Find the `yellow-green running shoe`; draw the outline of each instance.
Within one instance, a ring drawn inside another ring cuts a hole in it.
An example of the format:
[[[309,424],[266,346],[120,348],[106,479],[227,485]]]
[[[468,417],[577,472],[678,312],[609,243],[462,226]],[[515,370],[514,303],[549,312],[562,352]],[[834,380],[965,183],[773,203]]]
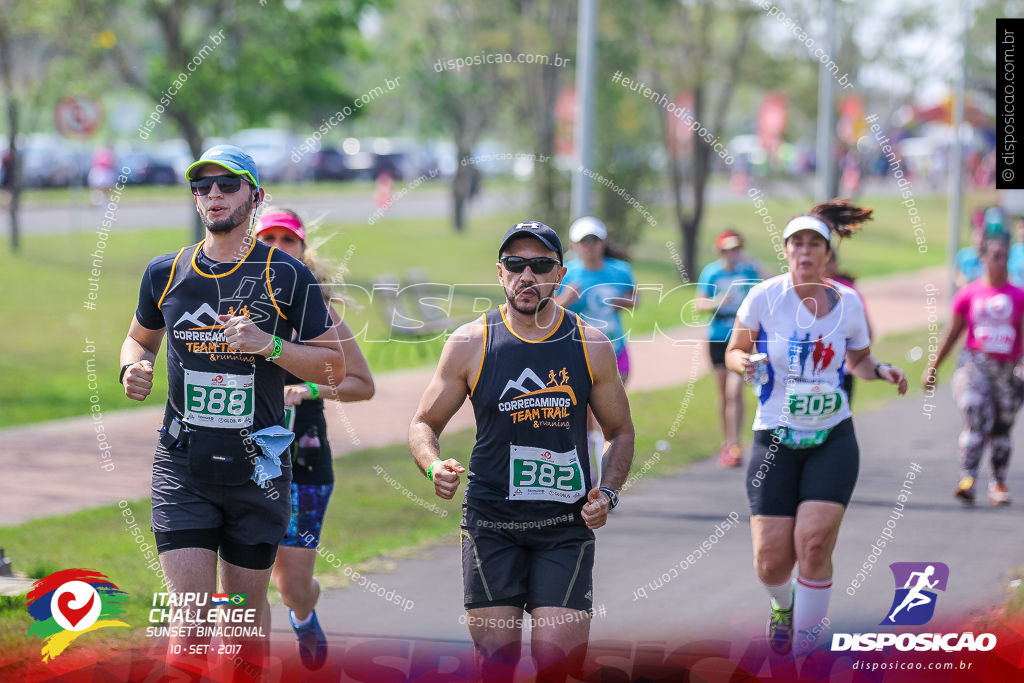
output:
[[[771,606],[771,614],[767,626],[767,636],[770,647],[776,654],[785,655],[791,651],[793,636],[793,602],[789,608],[776,608],[773,600]]]

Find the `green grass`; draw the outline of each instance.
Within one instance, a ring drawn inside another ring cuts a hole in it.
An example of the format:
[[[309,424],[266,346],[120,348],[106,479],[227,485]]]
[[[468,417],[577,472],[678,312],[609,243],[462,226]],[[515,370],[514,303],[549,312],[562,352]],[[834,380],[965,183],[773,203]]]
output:
[[[0,252],[0,271],[8,296],[0,316],[7,338],[16,341],[15,352],[0,354],[0,427],[86,414],[91,393],[86,377],[87,339],[95,348],[95,369],[99,377],[98,393],[105,411],[138,406],[124,399],[116,381],[119,350],[136,305],[140,276],[152,256],[174,251],[189,240],[191,225],[178,228],[111,233],[104,255],[95,310],[84,310],[96,241],[93,234],[24,237],[21,253]],[[440,337],[426,344],[384,343],[384,327],[368,298],[374,278],[389,273],[400,278],[413,269],[420,271],[431,281],[456,284],[453,305],[447,313],[457,320],[472,320],[475,311],[503,300],[495,274],[496,242],[507,226],[524,216],[509,214],[472,218],[465,234],[453,234],[446,218],[392,218],[387,215],[374,225],[327,223],[319,232],[332,237],[321,249],[326,256],[348,264],[348,293],[363,309],[346,308],[345,319],[354,330],[367,332],[361,343],[375,373],[435,364],[443,342]],[[842,246],[842,267],[860,276],[882,275],[943,263],[945,201],[938,198],[918,203],[927,227],[929,252],[919,255],[904,210],[894,197],[865,202],[875,206],[878,217],[863,233]],[[635,335],[697,323],[686,306],[695,288],[681,286],[667,243],[679,248],[679,235],[664,210],[656,212],[658,221],[632,249],[633,266],[642,289],[640,306],[626,318],[626,326]],[[725,226],[735,226],[746,235],[750,251],[775,269],[769,234],[760,225],[750,202],[709,206],[698,262],[713,260],[712,235]],[[787,217],[808,207],[802,202],[768,202],[768,208],[779,229]],[[164,362],[158,366],[157,387],[163,387]]]
[[[398,550],[446,536],[453,537],[460,517],[460,501],[440,501],[411,461],[405,443],[352,454],[335,461],[336,493],[327,512],[321,543],[323,549],[348,566],[382,568],[381,562],[366,564],[381,554],[407,554]],[[79,567],[100,570],[133,597],[127,604],[126,620],[137,629],[134,635],[126,633],[110,636],[120,642],[135,642],[147,621],[147,607],[152,593],[161,590],[160,583],[141,554],[116,504],[0,529],[6,554],[13,559],[16,569],[37,578],[62,568]],[[715,453],[720,445],[712,376],[707,375],[694,382],[688,399],[686,386],[630,395],[630,406],[637,434],[633,473],[645,472],[640,479],[678,472],[685,464]],[[0,602],[0,650],[24,646],[29,620],[22,597]],[[925,364],[901,361],[910,347],[922,344],[923,332],[885,338],[873,348],[877,356],[900,364],[912,378],[919,377]],[[857,412],[878,408],[895,396],[893,387],[878,382],[858,382],[855,404]],[[467,463],[475,435],[471,429],[442,436],[442,453]],[[346,585],[345,574],[318,557],[315,571],[325,586]],[[129,505],[140,528],[147,531],[150,520],[149,499],[132,501]],[[419,498],[447,512],[446,516],[427,510],[384,479],[385,475]],[[753,395],[746,391],[748,417],[753,414]],[[655,450],[657,441],[668,442],[666,450]],[[917,381],[911,381],[911,394],[919,392]],[[148,530],[143,538],[153,544]],[[953,371],[948,363],[944,373]]]

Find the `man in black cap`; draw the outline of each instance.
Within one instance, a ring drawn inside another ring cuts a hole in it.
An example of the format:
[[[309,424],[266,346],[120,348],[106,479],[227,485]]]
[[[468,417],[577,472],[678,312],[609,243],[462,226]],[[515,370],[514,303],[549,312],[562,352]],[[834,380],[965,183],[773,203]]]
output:
[[[511,679],[520,656],[523,609],[530,613],[533,623],[531,648],[540,674],[578,669],[585,655],[592,604],[593,530],[605,525],[608,511],[616,505],[633,457],[634,431],[611,344],[603,334],[557,304],[552,298],[564,275],[561,241],[550,227],[534,221],[516,224],[506,232],[499,249],[498,277],[508,301],[457,330],[444,347],[439,365],[410,426],[410,452],[441,498],[452,499],[466,469],[456,458],[441,459],[438,436],[468,396],[473,404],[478,434],[470,459],[461,530],[466,618],[484,680]],[[611,445],[604,455],[601,484],[592,481],[587,442],[587,408],[589,404]]]

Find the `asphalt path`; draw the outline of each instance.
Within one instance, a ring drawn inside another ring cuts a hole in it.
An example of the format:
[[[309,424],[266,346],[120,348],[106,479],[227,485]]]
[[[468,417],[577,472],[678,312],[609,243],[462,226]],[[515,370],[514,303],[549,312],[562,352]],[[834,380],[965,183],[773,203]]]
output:
[[[335,194],[305,194],[300,189],[289,195],[282,192],[274,193],[274,188],[269,186],[267,204],[286,205],[307,217],[321,217],[330,222],[355,223],[369,220],[377,210],[373,189],[368,189],[363,195],[347,192]],[[22,207],[21,220],[23,235],[35,235],[92,232],[100,228],[108,207],[80,203],[65,202],[50,204],[31,203]],[[130,191],[122,196],[115,213],[117,230],[159,229],[174,226],[190,227],[194,219],[195,211],[186,186],[181,184],[181,200],[139,201],[131,198]],[[384,216],[397,218],[450,217],[452,210],[450,183],[435,182],[425,185],[411,181],[396,181],[393,187],[394,202],[384,209]],[[525,189],[488,189],[485,184],[483,191],[468,204],[469,216],[486,216],[526,208],[529,203],[529,192]],[[728,184],[715,183],[708,187],[706,201],[713,204],[747,200],[745,194],[734,191]],[[775,198],[809,198],[809,185],[780,183],[761,189]],[[6,236],[10,230],[9,215],[5,209],[0,212],[0,228]],[[892,193],[887,184],[872,186],[872,192]],[[668,205],[672,202],[668,196],[661,196],[653,205]],[[0,195],[0,203],[7,199]]]
[[[844,520],[836,550],[830,624],[833,632],[878,631],[894,596],[894,581],[887,565],[893,562],[943,562],[949,566],[949,586],[937,599],[935,620],[950,624],[994,613],[1007,601],[1012,568],[1024,566],[1020,503],[993,508],[984,493],[989,472],[980,476],[978,505],[967,509],[951,497],[957,474],[956,439],[961,424],[947,386],[929,401],[920,395],[891,401],[885,408],[854,417],[862,457],[858,484]],[[710,457],[673,476],[640,480],[623,494],[620,506],[598,534],[591,644],[623,648],[638,644],[683,643],[713,638],[731,641],[736,659],[750,643],[763,639],[768,600],[753,571],[744,469],[719,470]],[[317,612],[330,638],[414,638],[469,643],[463,619],[460,553],[454,535],[411,556],[378,558],[377,570],[362,574],[370,583],[323,591]],[[890,519],[891,538],[856,589],[852,583]],[[273,611],[275,641],[291,637],[285,609],[278,603]],[[1019,464],[1010,467],[1009,490],[1024,491],[1024,472]],[[903,489],[910,491],[902,516],[894,508]],[[703,542],[718,535],[710,551],[693,558]],[[636,453],[634,472],[656,454]],[[1024,445],[1019,428],[1013,434],[1018,452]],[[662,575],[675,567],[679,570],[666,581]],[[740,522],[726,530],[729,515]],[[928,630],[924,627],[901,627],[908,631]],[[423,497],[433,495],[425,483]],[[923,406],[933,404],[928,418]]]
[[[35,204],[24,207],[21,213],[22,232],[26,235],[41,235],[90,232],[99,230],[108,208],[76,203]],[[144,202],[126,199],[118,204],[114,213],[116,229],[129,231],[166,228],[175,226],[190,227],[196,214],[187,186],[181,185],[181,200]],[[369,220],[377,209],[372,190],[363,195],[351,194],[278,196],[267,202],[287,206],[308,217],[321,217],[330,222],[356,223]],[[384,215],[396,218],[419,218],[451,215],[450,188],[435,186],[409,192],[399,197],[386,209]],[[518,191],[506,192],[483,192],[469,204],[470,215],[490,215],[523,206],[526,195]],[[3,210],[0,214],[0,225],[6,235],[10,231],[9,214]],[[399,182],[394,185],[395,195],[406,186]]]

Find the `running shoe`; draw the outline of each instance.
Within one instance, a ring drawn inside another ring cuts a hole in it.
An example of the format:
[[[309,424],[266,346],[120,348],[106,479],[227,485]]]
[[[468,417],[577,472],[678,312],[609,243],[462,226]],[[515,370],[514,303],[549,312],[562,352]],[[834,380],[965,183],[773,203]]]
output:
[[[792,602],[790,607],[785,609],[775,607],[774,600],[772,602],[770,619],[767,624],[767,638],[771,649],[775,654],[784,655],[791,651],[793,638],[793,628],[792,624],[793,614]],[[795,586],[794,588],[794,600],[795,598]]]
[[[289,619],[297,638],[300,658],[304,666],[309,669],[318,669],[322,667],[326,659],[327,653],[327,640],[324,632],[319,624],[315,610],[311,614],[309,622],[301,626],[296,626],[293,613],[289,609]]]
[[[1008,489],[1003,483],[993,482],[990,484],[989,491],[990,501],[992,505],[1006,505],[1010,504],[1010,498]]]
[[[737,444],[730,444],[726,443],[722,448],[719,455],[718,467],[723,469],[735,467],[742,465],[742,448]]]
[[[955,497],[960,499],[966,504],[973,504],[975,497],[975,478],[971,476],[966,476],[961,478],[954,493]]]

